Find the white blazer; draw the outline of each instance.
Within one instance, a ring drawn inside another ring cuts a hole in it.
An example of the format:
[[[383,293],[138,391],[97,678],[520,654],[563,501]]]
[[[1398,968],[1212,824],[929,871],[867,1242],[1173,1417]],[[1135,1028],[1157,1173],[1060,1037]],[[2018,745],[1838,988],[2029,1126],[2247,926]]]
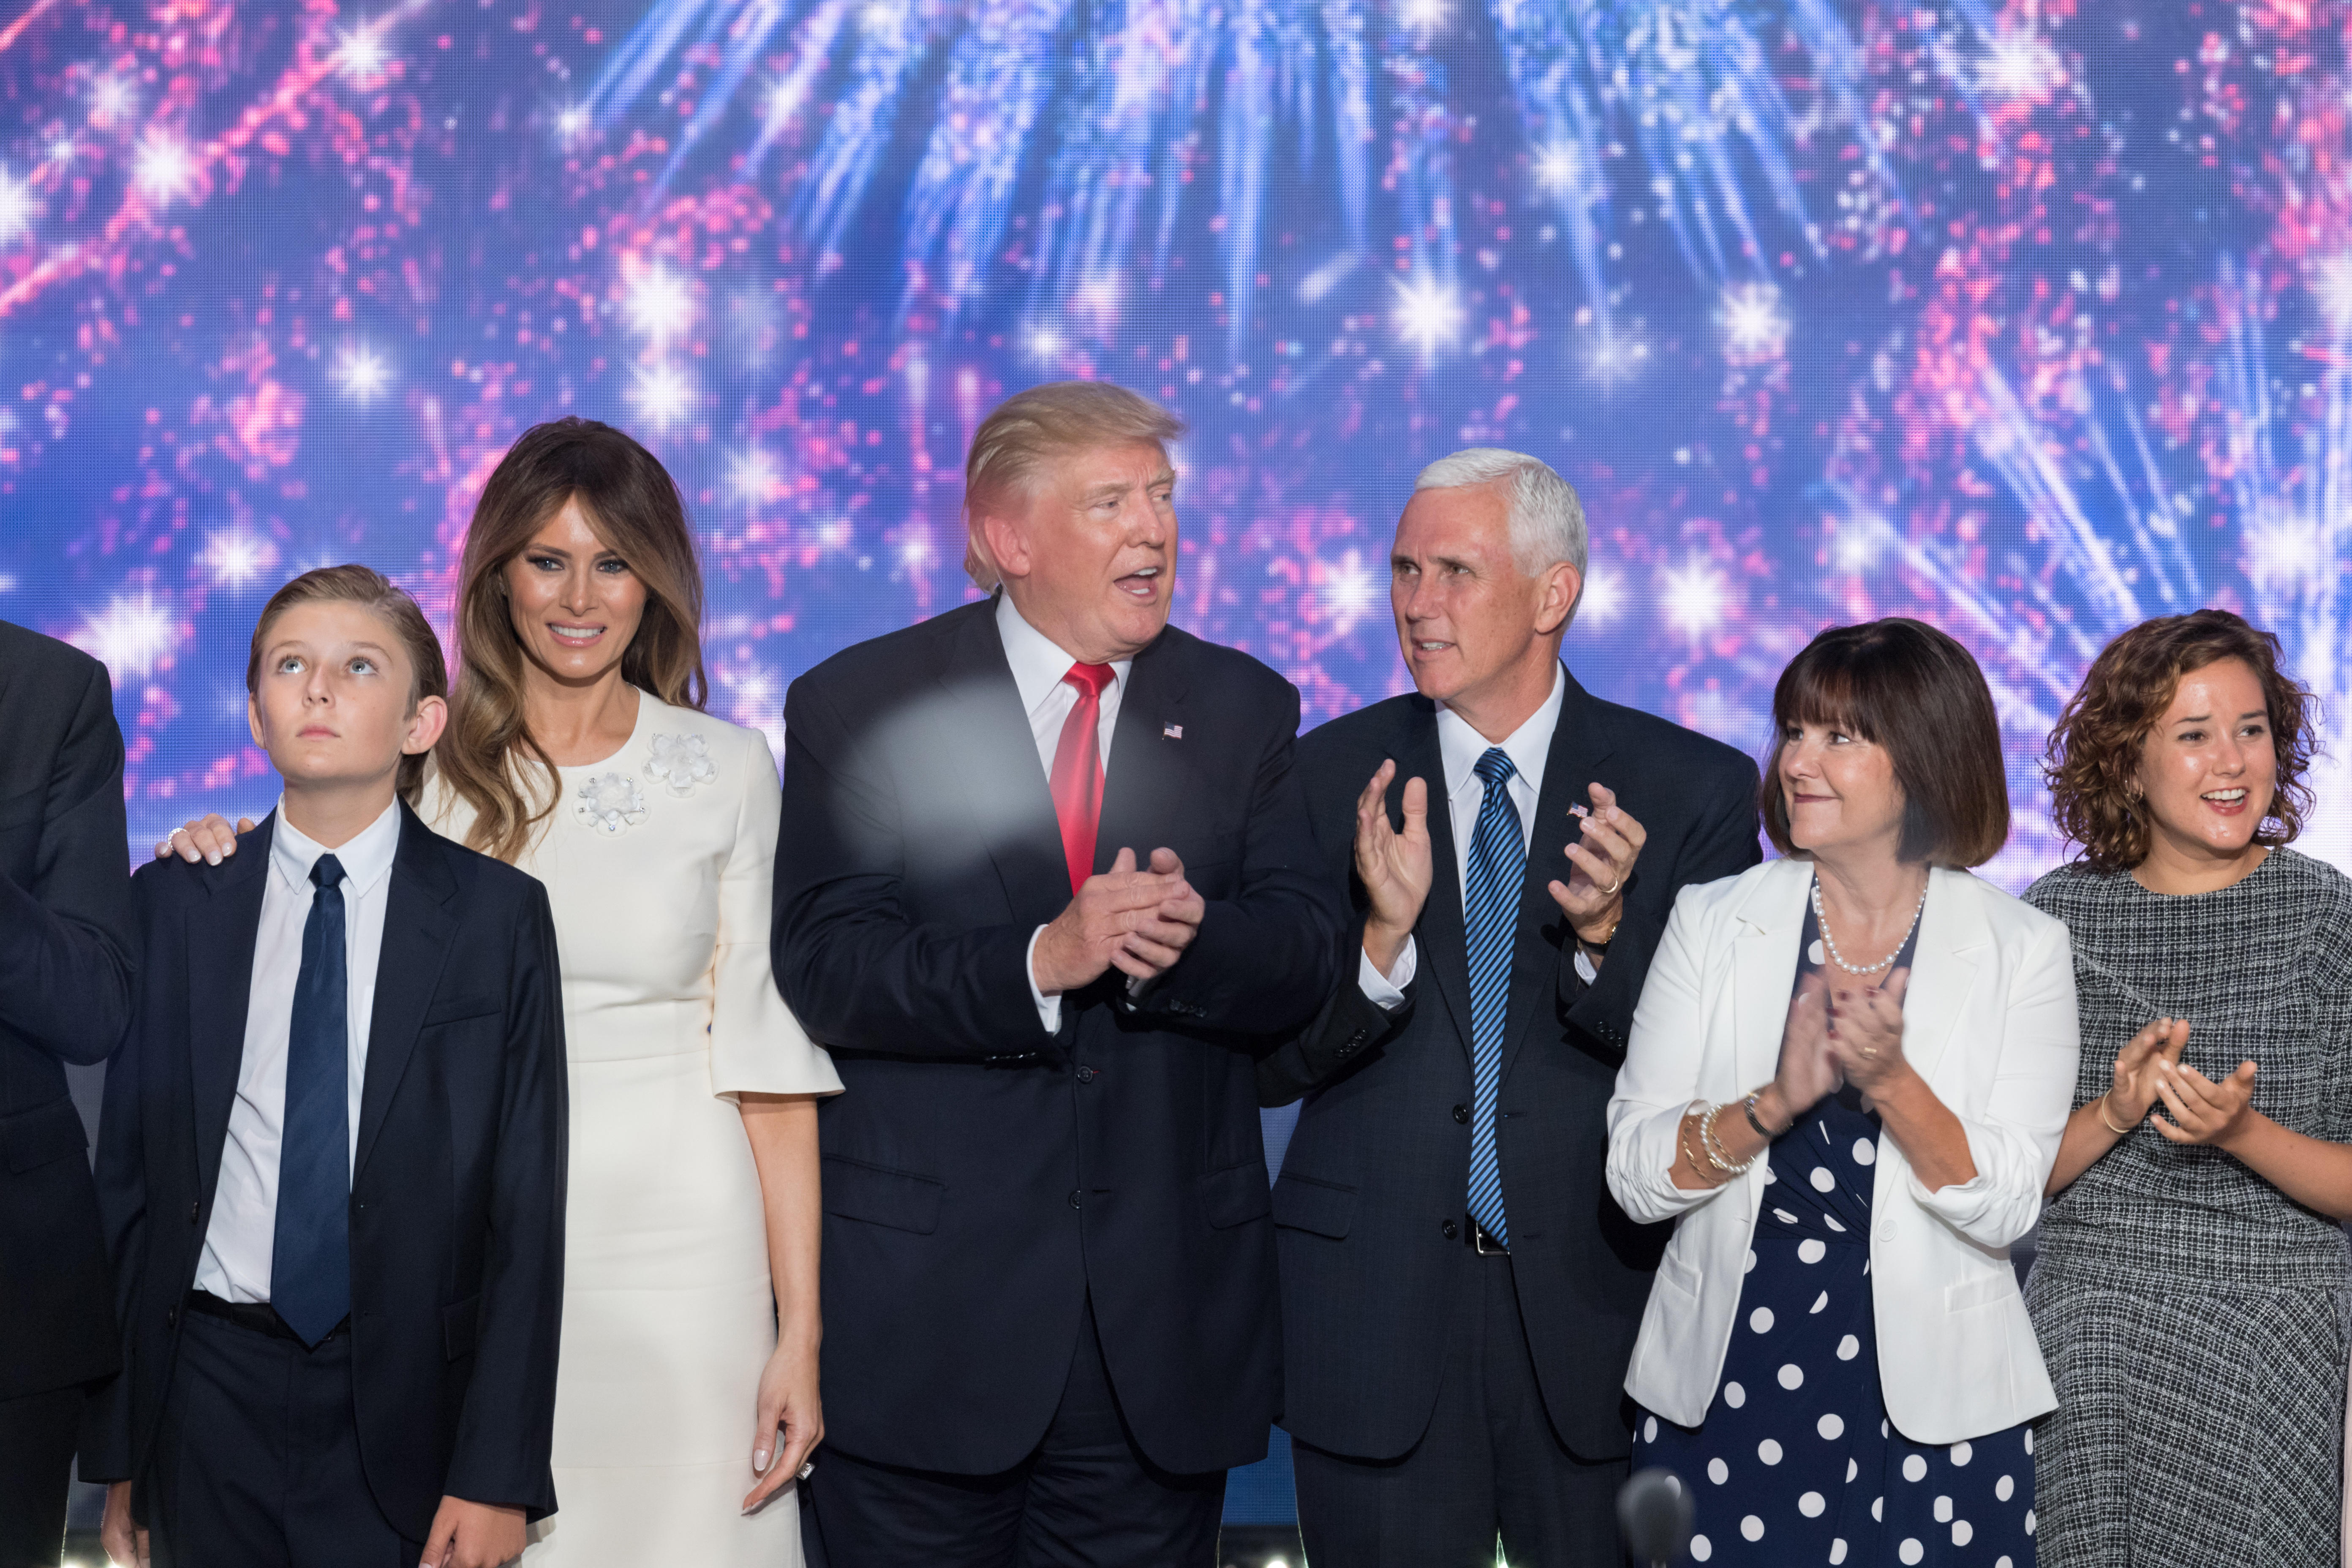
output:
[[[1932,870],[1906,1000],[1904,1054],[1964,1127],[1977,1177],[1931,1193],[1917,1183],[1895,1142],[1882,1133],[1877,1144],[1869,1253],[1884,1403],[1892,1424],[1914,1442],[1943,1445],[1983,1436],[2054,1408],[2056,1402],[2007,1251],[2035,1222],[2075,1089],[2079,1024],[2069,942],[2064,925],[1962,870]],[[1781,858],[1680,894],[1647,977],[1609,1111],[1608,1185],[1636,1221],[1679,1221],[1655,1279],[1627,1376],[1626,1390],[1646,1409],[1685,1426],[1701,1424],[1721,1379],[1766,1186],[1764,1161],[1718,1189],[1685,1192],[1670,1180],[1680,1120],[1694,1105],[1737,1100],[1775,1075],[1812,879],[1810,861]]]

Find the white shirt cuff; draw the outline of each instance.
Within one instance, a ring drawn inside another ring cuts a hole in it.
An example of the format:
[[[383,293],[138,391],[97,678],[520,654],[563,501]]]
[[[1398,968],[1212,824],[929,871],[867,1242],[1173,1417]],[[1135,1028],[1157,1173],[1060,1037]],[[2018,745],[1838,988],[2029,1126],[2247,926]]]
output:
[[[1034,971],[1034,948],[1047,927],[1041,924],[1033,933],[1024,956],[1024,974],[1044,1030],[1050,1036],[1058,1033],[1061,998],[1058,994],[1049,997],[1043,994],[1037,984]]]
[[[1590,986],[1597,982],[1598,975],[1597,969],[1580,942],[1576,947],[1573,962],[1576,972],[1584,984]],[[1570,942],[1575,940],[1571,932]]]
[[[1405,1001],[1404,987],[1410,985],[1417,973],[1417,953],[1413,939],[1409,935],[1394,965],[1392,975],[1382,975],[1369,955],[1360,949],[1360,986],[1365,996],[1386,1013],[1394,1013]]]

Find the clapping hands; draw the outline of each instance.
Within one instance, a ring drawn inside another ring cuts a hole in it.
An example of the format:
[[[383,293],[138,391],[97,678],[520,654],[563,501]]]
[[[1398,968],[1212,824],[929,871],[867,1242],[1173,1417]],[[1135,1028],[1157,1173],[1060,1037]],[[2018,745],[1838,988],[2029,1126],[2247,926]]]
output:
[[[1108,871],[1087,878],[1065,910],[1049,924],[1034,947],[1034,974],[1039,992],[1049,996],[1081,988],[1113,968],[1135,980],[1151,980],[1173,966],[1197,935],[1206,903],[1185,878],[1182,861],[1171,848],[1153,849],[1148,868],[1139,870],[1134,850],[1122,847]]]

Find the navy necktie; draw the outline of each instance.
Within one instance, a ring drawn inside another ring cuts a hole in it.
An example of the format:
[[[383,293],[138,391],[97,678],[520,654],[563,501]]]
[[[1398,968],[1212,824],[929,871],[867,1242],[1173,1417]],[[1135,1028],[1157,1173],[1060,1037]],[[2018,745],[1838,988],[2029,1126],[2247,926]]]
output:
[[[310,871],[315,890],[303,931],[300,963],[291,1014],[271,1276],[271,1300],[278,1313],[306,1344],[316,1345],[349,1314],[351,1299],[349,1232],[348,988],[343,869],[333,854],[324,854]]]
[[[1474,769],[1486,786],[1470,844],[1465,910],[1473,1042],[1474,1099],[1467,1197],[1468,1213],[1496,1241],[1507,1247],[1507,1229],[1496,1142],[1496,1104],[1519,897],[1525,878],[1527,844],[1522,824],[1507,787],[1517,769],[1499,746],[1485,751]]]

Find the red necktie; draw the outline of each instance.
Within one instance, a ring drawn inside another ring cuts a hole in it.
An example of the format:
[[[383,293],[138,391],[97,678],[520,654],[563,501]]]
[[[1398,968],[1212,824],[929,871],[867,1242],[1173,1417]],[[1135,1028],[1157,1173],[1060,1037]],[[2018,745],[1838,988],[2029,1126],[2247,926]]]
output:
[[[1115,672],[1109,664],[1076,663],[1063,679],[1078,691],[1076,700],[1062,729],[1051,771],[1050,786],[1074,895],[1093,871],[1104,777],[1098,738],[1101,691],[1111,683]]]

